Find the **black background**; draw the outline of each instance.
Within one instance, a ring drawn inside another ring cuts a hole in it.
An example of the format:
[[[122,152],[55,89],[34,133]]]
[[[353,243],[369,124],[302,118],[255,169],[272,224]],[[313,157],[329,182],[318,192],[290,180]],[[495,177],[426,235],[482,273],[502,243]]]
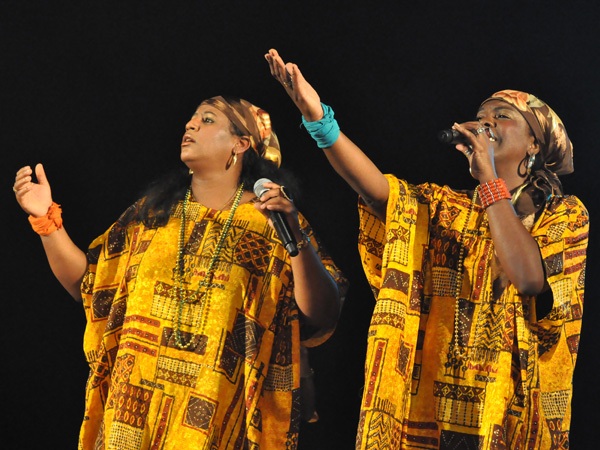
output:
[[[176,165],[185,122],[203,98],[226,93],[241,96],[269,111],[282,145],[284,166],[296,172],[303,190],[299,205],[350,280],[351,288],[335,337],[311,353],[317,381],[320,422],[302,428],[300,449],[353,449],[360,403],[366,336],[373,300],[360,266],[357,250],[356,195],[337,177],[304,130],[299,128],[300,115],[279,85],[270,76],[263,54],[273,46],[287,59],[297,63],[328,105],[332,105],[343,130],[386,172],[391,172],[413,183],[429,181],[466,189],[475,185],[463,155],[436,142],[436,131],[473,118],[481,101],[500,89],[530,91],[549,103],[561,117],[574,144],[576,173],[562,178],[565,191],[579,196],[590,211],[592,227],[588,261],[585,316],[574,386],[571,449],[593,448],[599,419],[596,344],[598,337],[598,245],[594,225],[599,212],[598,136],[600,13],[598,2],[509,1],[445,2],[279,2],[132,1],[68,2],[3,0],[0,9],[0,141],[3,154],[1,199],[4,268],[2,272],[2,449],[75,448],[83,409],[84,386],[88,372],[81,344],[85,321],[81,305],[72,300],[50,273],[39,239],[30,228],[11,191],[16,169],[43,161],[56,201],[63,206],[64,225],[77,245],[84,248],[129,206],[147,183]]]

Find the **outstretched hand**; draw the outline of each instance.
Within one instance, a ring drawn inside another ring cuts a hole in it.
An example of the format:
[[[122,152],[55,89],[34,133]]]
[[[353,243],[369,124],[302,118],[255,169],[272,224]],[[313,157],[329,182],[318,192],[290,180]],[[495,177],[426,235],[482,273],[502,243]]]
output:
[[[268,63],[272,75],[285,89],[287,93],[294,102],[308,123],[320,120],[323,116],[323,110],[321,105],[320,98],[316,91],[305,79],[296,64],[290,63],[285,63],[278,53],[275,49],[272,49],[264,56]]]
[[[50,186],[46,177],[42,164],[37,164],[35,168],[35,175],[37,179],[37,184],[32,179],[33,172],[30,166],[26,166],[20,169],[16,175],[13,187],[18,203],[25,212],[35,217],[40,217],[46,215],[52,203],[52,198]]]

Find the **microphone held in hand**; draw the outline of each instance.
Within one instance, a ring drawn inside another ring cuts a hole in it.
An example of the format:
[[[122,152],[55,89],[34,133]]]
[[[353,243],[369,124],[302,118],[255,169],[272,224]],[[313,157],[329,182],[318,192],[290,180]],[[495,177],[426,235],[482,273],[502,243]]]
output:
[[[285,217],[280,211],[269,211],[270,217],[279,238],[288,252],[292,257],[298,255],[297,242]],[[269,188],[264,187],[264,183],[272,183],[272,181],[266,178],[257,179],[253,189],[255,195],[259,198],[267,192]]]
[[[443,143],[449,144],[453,144],[466,143],[466,141],[464,137],[461,133],[454,129],[446,129],[438,132],[438,139]]]

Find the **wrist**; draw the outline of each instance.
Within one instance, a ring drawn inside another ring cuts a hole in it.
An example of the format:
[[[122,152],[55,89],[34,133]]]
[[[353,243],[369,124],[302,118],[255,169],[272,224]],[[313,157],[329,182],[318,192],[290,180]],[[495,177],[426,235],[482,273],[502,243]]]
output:
[[[299,234],[295,233],[296,237],[297,243],[298,254],[312,244],[310,244],[311,239],[303,228],[299,226],[298,228]]]
[[[60,206],[53,201],[45,216],[36,217],[32,215],[29,216],[29,221],[34,231],[41,236],[46,236],[61,228],[62,228],[62,212]]]
[[[476,188],[482,207],[486,209],[493,204],[501,200],[506,199],[510,200],[512,198],[505,181],[501,178],[496,178],[481,184]]]
[[[324,112],[322,104],[318,103],[317,107],[311,107],[307,105],[303,108],[300,109],[303,117],[307,122],[316,122],[322,120],[324,116]]]
[[[332,146],[337,140],[340,134],[340,129],[338,124],[334,117],[333,110],[328,106],[322,103],[321,103],[323,114],[322,118],[316,121],[308,121],[303,115],[302,119],[302,123],[311,136],[320,148],[327,148]]]
[[[477,179],[481,185],[489,182],[492,182],[497,179],[500,179],[496,173],[494,172],[496,171],[490,171],[492,172],[482,173]]]

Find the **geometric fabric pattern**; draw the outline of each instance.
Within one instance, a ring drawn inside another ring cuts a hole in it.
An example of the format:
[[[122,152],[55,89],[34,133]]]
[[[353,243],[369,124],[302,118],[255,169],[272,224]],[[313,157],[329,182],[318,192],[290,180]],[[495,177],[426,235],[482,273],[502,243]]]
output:
[[[458,275],[456,271],[442,267],[432,267],[433,295],[441,297],[454,297],[456,294],[456,287],[458,280]]]
[[[383,412],[374,412],[368,425],[368,430],[367,439],[370,443],[369,449],[386,450],[392,450],[400,448],[399,445],[401,441],[402,429],[401,425],[394,420],[394,418]]]
[[[570,395],[570,391],[558,391],[554,392],[541,393],[541,404],[543,412],[548,419],[561,419],[565,417],[569,405]]]
[[[180,360],[163,356],[159,356],[157,362],[157,367],[156,378],[164,380],[173,383],[194,388],[198,379],[201,367],[199,364],[183,360]]]
[[[372,320],[377,323],[385,323],[403,329],[406,311],[406,305],[393,299],[388,299],[382,298],[377,301],[374,310]]]
[[[144,429],[149,409],[150,402],[152,398],[152,391],[126,383],[121,385],[119,392],[115,401],[115,413],[114,420],[128,425],[133,428]]]
[[[484,410],[485,392],[483,388],[476,388],[445,383],[435,382],[434,387],[434,392],[436,411],[436,421],[443,422],[459,425],[478,428],[481,426]]]
[[[481,436],[447,430],[442,430],[440,442],[440,450],[481,450],[481,443],[483,440]]]
[[[215,266],[209,295],[196,295],[223,231],[230,212],[209,209],[193,201],[189,201],[183,238],[183,289],[178,293],[187,300],[181,306],[175,291],[174,270],[178,254],[182,215],[182,201],[175,207],[166,225],[154,228],[132,220],[133,213],[140,205],[134,205],[106,232],[90,245],[89,263],[82,287],[83,304],[87,320],[84,347],[91,374],[86,389],[85,412],[79,439],[79,450],[139,450],[152,448],[163,450],[281,448],[297,443],[300,415],[300,315],[295,301],[290,257],[263,215],[250,203],[239,204]],[[329,256],[323,252],[307,221],[299,214],[300,225],[306,230],[323,264],[343,293],[346,281]],[[330,335],[316,335],[314,330],[303,329],[303,335],[314,345],[324,342]]]
[[[236,255],[237,263],[245,267],[249,272],[261,276],[268,267],[269,261],[269,257],[272,247],[266,239],[257,234],[245,233],[238,243],[237,251]]]
[[[546,449],[562,448],[567,444],[571,413],[572,382],[580,336],[588,227],[588,213],[577,197],[551,197],[537,219],[523,218],[523,224],[539,247],[552,302],[545,317],[536,317],[536,299],[517,292],[498,260],[485,209],[472,204],[472,194],[432,184],[412,185],[387,174],[390,189],[385,220],[379,220],[363,201],[359,199],[359,250],[364,270],[376,300],[368,336],[365,381],[356,449],[396,448],[401,449],[470,449],[513,450],[525,448]],[[398,434],[393,424],[403,424]],[[462,267],[457,266],[462,251]]]
[[[224,370],[229,378],[234,377],[236,370],[243,361],[245,359],[251,362],[255,357],[265,330],[259,323],[246,316],[242,313],[238,312],[231,332],[227,331],[219,367]]]
[[[202,430],[206,432],[209,430],[212,419],[217,407],[217,403],[201,397],[192,394],[189,399],[186,411],[184,422],[188,426]]]
[[[555,307],[563,307],[563,305],[569,305],[571,296],[573,291],[573,284],[571,279],[565,278],[552,283],[552,289],[554,296],[554,303]]]
[[[293,366],[290,365],[286,366],[281,366],[271,365],[263,386],[266,391],[290,391],[293,386]]]
[[[139,429],[130,427],[120,423],[115,423],[113,431],[110,436],[107,447],[107,450],[140,450],[142,445],[143,431]]]

